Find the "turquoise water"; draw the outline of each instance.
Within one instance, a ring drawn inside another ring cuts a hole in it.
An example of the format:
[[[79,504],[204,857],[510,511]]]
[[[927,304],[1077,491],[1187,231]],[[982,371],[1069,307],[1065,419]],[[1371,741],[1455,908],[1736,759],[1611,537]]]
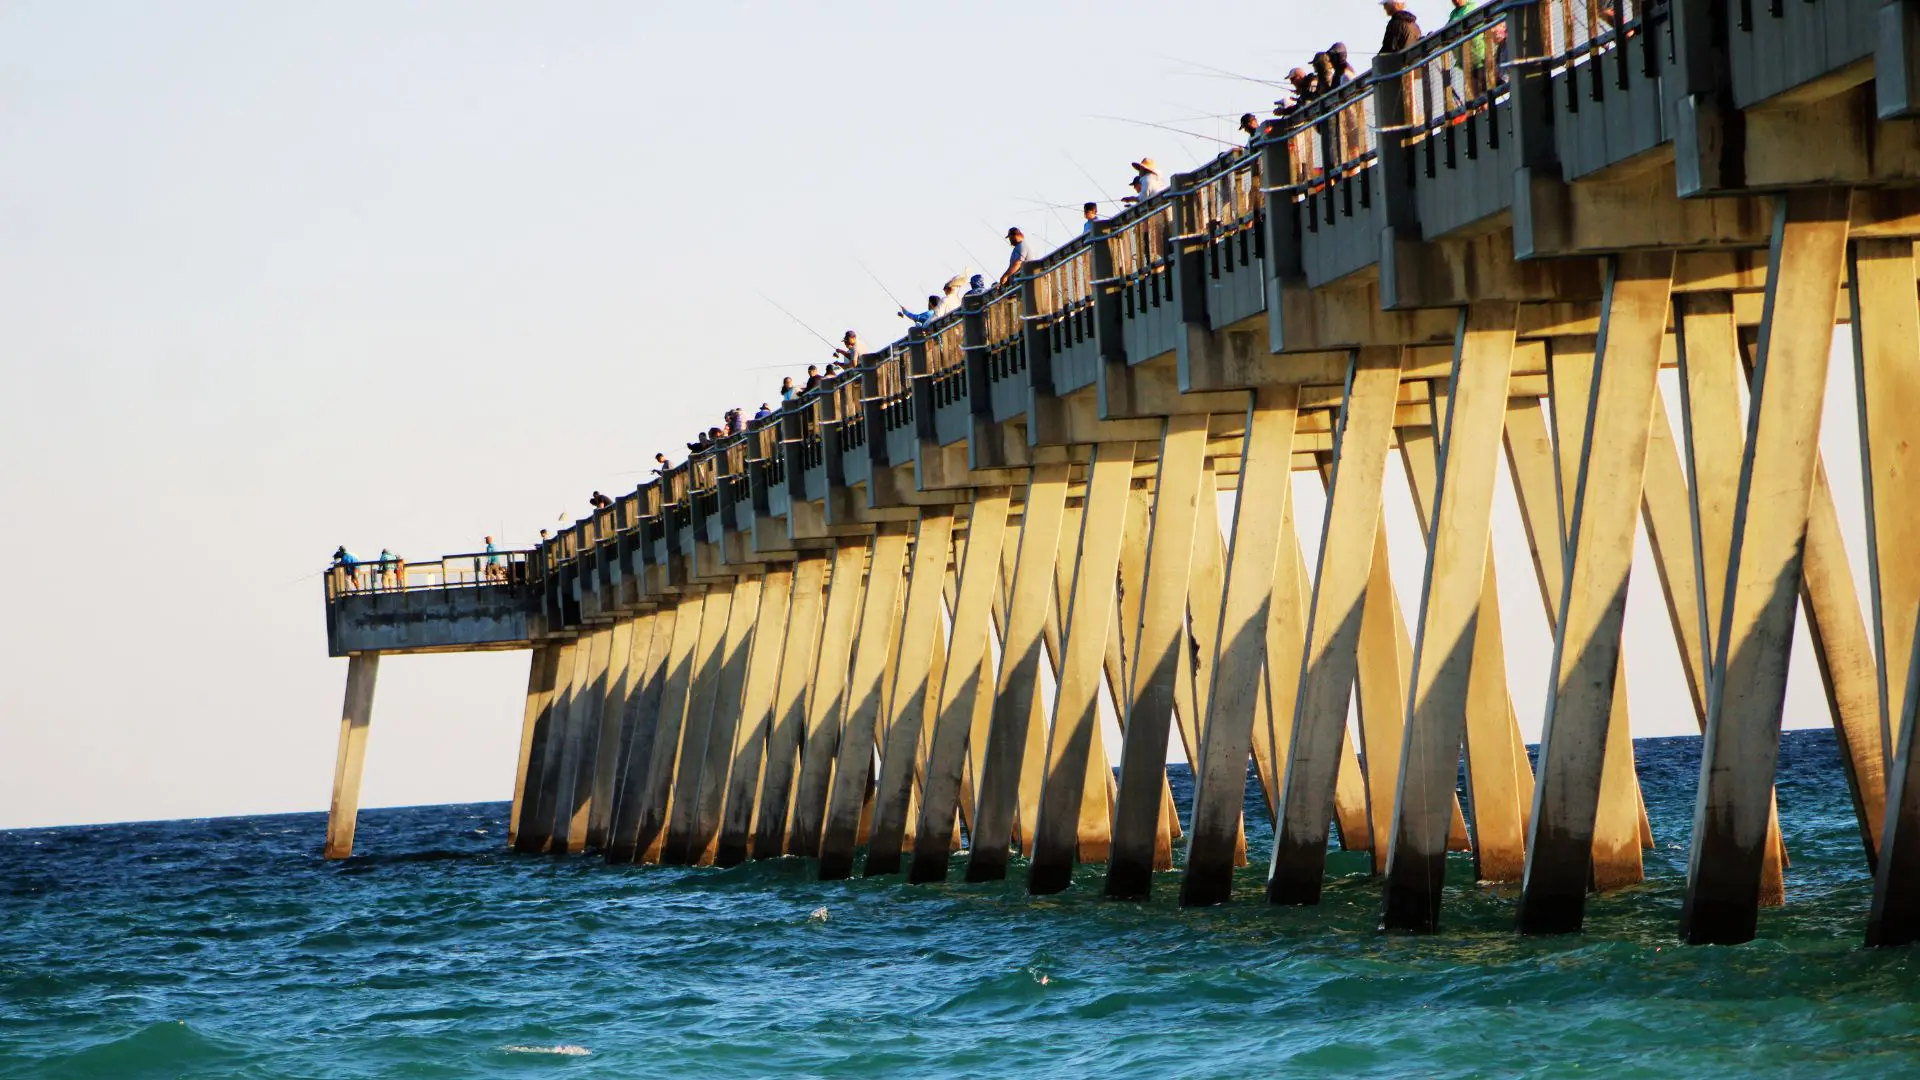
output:
[[[1789,909],[1763,915],[1760,941],[1736,948],[1686,948],[1675,942],[1698,740],[1642,740],[1638,753],[1657,840],[1647,886],[1593,903],[1585,936],[1530,941],[1511,934],[1512,896],[1475,886],[1462,859],[1439,936],[1412,939],[1375,933],[1378,893],[1361,856],[1335,853],[1325,903],[1317,909],[1273,909],[1260,901],[1267,833],[1257,814],[1234,904],[1183,912],[1170,875],[1147,905],[1101,901],[1094,868],[1057,898],[1028,899],[1019,883],[910,888],[896,879],[822,884],[794,859],[719,870],[603,866],[595,860],[508,856],[502,804],[382,810],[362,815],[359,858],[334,865],[319,859],[325,819],[318,814],[0,832],[0,1076],[96,1077],[1177,1076],[1891,1076],[1920,1072],[1920,952],[1860,949],[1869,889],[1830,735],[1792,732],[1783,746],[1780,802],[1792,855]]]

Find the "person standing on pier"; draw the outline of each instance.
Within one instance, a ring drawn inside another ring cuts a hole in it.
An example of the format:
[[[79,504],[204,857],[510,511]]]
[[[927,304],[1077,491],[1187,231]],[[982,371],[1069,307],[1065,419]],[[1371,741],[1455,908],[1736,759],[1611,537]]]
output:
[[[341,544],[334,554],[334,565],[341,575],[337,583],[341,591],[353,591],[358,585],[358,560]]]
[[[1083,235],[1091,235],[1096,227],[1098,216],[1098,203],[1090,201],[1083,204],[1083,214],[1085,221],[1083,228]]]
[[[596,490],[591,493],[589,502],[591,507],[596,510],[610,508],[613,504],[612,500]]]
[[[1388,17],[1380,54],[1389,55],[1401,52],[1418,42],[1422,35],[1417,19],[1408,9],[1404,0],[1379,0]]]
[[[1013,227],[1007,231],[1006,238],[1011,246],[1011,251],[1008,266],[996,284],[1003,287],[1016,276],[1030,259],[1030,250],[1021,229]]]
[[[399,583],[399,576],[396,570],[397,558],[389,549],[383,548],[380,553],[378,574],[379,588],[385,590],[397,590]]]
[[[670,462],[664,453],[657,452],[654,457],[655,464],[651,471],[652,475],[659,476],[664,475],[671,467]]]
[[[819,387],[822,381],[822,377],[816,365],[808,365],[806,372],[807,378],[801,389],[802,394],[810,393]]]
[[[1258,118],[1252,113],[1242,114],[1239,123],[1239,129],[1247,137],[1248,147],[1252,147],[1258,139],[1260,134]]]
[[[851,366],[858,363],[860,353],[857,335],[854,330],[848,329],[842,337],[842,347],[834,350],[834,355],[844,361],[845,366]]]
[[[484,578],[488,581],[497,581],[504,580],[504,573],[493,537],[489,535],[484,537],[485,545],[485,561]]]
[[[778,394],[784,405],[793,401],[798,392],[795,387],[793,376],[784,377]]]
[[[772,415],[772,411],[767,403],[762,402],[751,420],[756,424],[765,420]]]

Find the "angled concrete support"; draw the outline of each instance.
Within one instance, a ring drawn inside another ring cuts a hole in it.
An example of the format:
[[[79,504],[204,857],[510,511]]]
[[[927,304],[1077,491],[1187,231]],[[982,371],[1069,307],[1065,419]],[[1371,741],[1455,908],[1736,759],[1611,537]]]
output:
[[[367,738],[379,661],[379,653],[351,655],[343,707],[324,855],[328,859],[345,859],[352,855]]]
[[[1039,669],[1044,653],[1043,633],[1054,590],[1055,559],[1060,543],[1067,482],[1065,465],[1033,467],[1019,545],[999,676],[977,779],[972,846],[967,875],[969,881],[1004,879],[1032,720],[1039,703]]]
[[[1675,307],[1675,352],[1679,364],[1685,456],[1690,483],[1682,481],[1680,494],[1688,509],[1694,590],[1688,606],[1692,619],[1674,619],[1690,682],[1696,684],[1697,720],[1704,731],[1707,688],[1714,635],[1721,619],[1744,432],[1740,397],[1745,381],[1741,371],[1740,348],[1730,295],[1702,294],[1678,298]],[[1666,551],[1652,511],[1672,498],[1666,491],[1675,484],[1671,436],[1661,437],[1670,424],[1663,402],[1656,396],[1643,508],[1657,555]],[[1763,871],[1762,905],[1775,907],[1784,903],[1783,850],[1776,808],[1770,812],[1768,851]],[[1663,582],[1672,576],[1663,559]]]
[[[1195,771],[1195,792],[1181,902],[1188,905],[1221,903],[1229,898],[1236,840],[1240,836],[1248,757],[1258,749],[1269,759],[1261,770],[1264,777],[1279,775],[1275,748],[1288,742],[1270,729],[1277,704],[1268,690],[1270,670],[1284,671],[1289,686],[1298,666],[1299,642],[1302,636],[1291,492],[1292,443],[1297,419],[1298,387],[1278,386],[1257,390],[1250,400],[1239,468],[1241,496],[1236,499],[1208,712]],[[1137,823],[1126,833],[1128,845],[1123,854],[1121,827],[1117,824],[1107,886],[1108,896],[1146,896],[1153,856]],[[1119,818],[1128,815],[1128,791],[1124,760]],[[1269,648],[1279,624],[1281,649]]]
[[[898,664],[894,677],[874,797],[871,833],[863,875],[870,876],[899,873],[905,848],[925,733],[931,728],[925,718],[937,705],[940,679],[934,659],[946,653],[942,626],[946,575],[953,548],[954,515],[948,510],[929,510],[917,523],[902,624]]]
[[[1786,678],[1818,462],[1818,436],[1831,347],[1834,307],[1844,267],[1850,202],[1849,190],[1793,191],[1778,198],[1760,346],[1752,379],[1752,402],[1735,514],[1722,619],[1715,638],[1699,798],[1695,814],[1687,893],[1682,912],[1682,936],[1691,943],[1741,943],[1754,936]]]
[[[637,623],[651,621],[651,612],[637,620],[622,620],[611,627],[604,697],[599,712],[592,759],[593,775],[585,843],[589,850],[603,850],[606,846],[617,786],[621,729],[626,699],[629,693],[628,675]],[[640,632],[651,629],[646,625]]]
[[[541,762],[536,760],[536,748],[543,740],[549,713],[562,646],[556,643],[539,645],[532,651],[520,748],[509,820],[508,847],[515,848],[526,801],[530,775],[537,778]]]
[[[838,741],[837,758],[830,786],[819,851],[819,877],[823,880],[843,879],[851,874],[862,811],[872,777],[872,761],[879,727],[885,715],[886,667],[895,639],[895,618],[900,598],[910,531],[905,522],[880,525],[871,545],[871,563],[863,599],[858,637],[846,694],[845,725]]]
[[[753,822],[765,771],[766,752],[783,650],[788,629],[794,574],[790,567],[769,568],[762,583],[758,611],[742,689],[740,714],[737,724],[719,828],[714,849],[713,864],[724,867],[742,863],[750,854]]]
[[[1601,891],[1638,883],[1645,873],[1639,849],[1651,846],[1650,828],[1639,791],[1630,724],[1626,674],[1623,658],[1615,682],[1602,769],[1602,793],[1594,823],[1590,888]],[[1587,417],[1595,381],[1596,338],[1556,339],[1549,368],[1550,406],[1554,420],[1558,517],[1562,556],[1563,586],[1567,546],[1581,466],[1586,462]],[[1548,616],[1557,628],[1560,608]]]
[[[1885,780],[1886,810],[1880,829],[1873,901],[1867,935],[1869,945],[1898,945],[1920,939],[1920,761],[1912,747],[1917,685],[1913,682],[1916,614],[1920,609],[1920,484],[1916,483],[1917,460],[1908,426],[1920,408],[1920,319],[1914,287],[1901,281],[1899,275],[1915,276],[1914,249],[1910,241],[1855,241],[1849,266],[1853,292],[1853,336],[1868,534],[1868,556],[1877,662],[1882,745],[1895,751]]]
[[[811,676],[805,738],[801,746],[799,775],[796,784],[787,842],[787,853],[810,857],[818,855],[828,794],[846,708],[846,685],[859,628],[864,566],[869,548],[867,539],[843,540],[837,544],[822,619],[817,657]]]
[[[1579,929],[1589,880],[1605,885],[1600,868],[1639,862],[1637,784],[1606,785],[1603,769],[1609,758],[1609,731],[1619,700],[1620,634],[1632,561],[1662,337],[1667,323],[1673,255],[1637,253],[1609,257],[1606,298],[1580,446],[1582,450],[1567,532],[1566,573],[1555,639],[1554,682],[1550,684],[1519,917],[1523,932],[1566,932]],[[1604,804],[1631,816],[1637,827],[1619,829],[1612,850],[1595,855],[1596,820]]]
[[[1440,454],[1418,635],[1415,640],[1386,879],[1384,923],[1391,929],[1430,931],[1437,927],[1457,775],[1468,724],[1471,679],[1476,658],[1476,631],[1484,593],[1491,537],[1491,514],[1512,361],[1516,310],[1512,304],[1473,304],[1462,312]],[[1487,725],[1504,749],[1510,744],[1503,714]]]
[[[728,620],[721,649],[700,768],[697,798],[692,798],[688,827],[677,861],[697,865],[710,865],[715,861],[721,817],[737,747],[736,734],[741,722],[745,681],[763,594],[763,582],[759,576],[741,576],[733,587]]]
[[[629,759],[629,781],[635,781],[632,810],[633,834],[630,841],[623,837],[618,822],[609,852],[609,861],[655,861],[664,836],[689,693],[692,685],[695,652],[705,614],[706,598],[703,591],[680,596],[663,669],[657,707],[636,731]]]
[[[1192,565],[1199,488],[1204,472],[1208,419],[1205,415],[1169,416],[1161,442],[1150,530],[1141,576],[1143,593],[1135,600],[1141,615],[1128,639],[1134,643],[1128,687],[1120,698],[1125,718],[1113,841],[1105,890],[1108,896],[1143,899],[1148,892],[1161,820],[1167,746],[1173,729],[1174,695],[1179,656],[1188,646],[1186,627],[1189,577]]]
[[[991,701],[995,671],[989,646],[1010,495],[1004,487],[978,491],[971,509],[952,617],[951,636],[924,768],[919,820],[916,825],[909,881],[920,883],[944,880],[948,871],[970,738],[979,704]]]
[[[1340,416],[1337,452],[1327,504],[1291,736],[1268,884],[1268,900],[1278,903],[1318,903],[1324,874],[1326,846],[1358,659],[1357,647],[1380,507],[1385,460],[1391,444],[1402,349],[1393,346],[1360,348],[1354,355]]]
[[[546,775],[552,797],[550,834],[545,851],[562,854],[575,849],[569,835],[580,810],[581,778],[589,710],[588,698],[592,692],[596,660],[594,656],[597,634],[590,634],[579,641],[575,650],[563,711],[556,716],[556,741],[549,751]]]
[[[652,757],[654,738],[659,723],[679,612],[678,605],[667,605],[655,612],[643,662],[638,660],[634,684],[626,703],[620,754],[620,772],[604,855],[608,863],[631,863],[636,859],[639,823]]]
[[[1065,890],[1077,855],[1088,862],[1105,855],[1108,836],[1104,778],[1109,769],[1099,739],[1098,690],[1115,610],[1117,574],[1132,474],[1134,445],[1119,443],[1097,445],[1090,472],[1073,577],[1062,634],[1058,683],[1046,749],[1045,780],[1036,814],[1029,890],[1036,895]]]
[[[1469,679],[1464,748],[1473,812],[1472,844],[1463,844],[1457,834],[1464,829],[1456,795],[1449,849],[1472,848],[1478,881],[1517,882],[1523,872],[1525,825],[1534,786],[1531,767],[1512,707],[1507,678],[1498,586],[1490,547],[1475,622],[1473,657]],[[1440,478],[1433,427],[1401,429],[1401,457],[1424,528],[1430,532],[1435,493]],[[1449,394],[1438,393],[1434,400],[1435,417],[1444,420]]]
[[[658,861],[670,864],[689,864],[697,853],[692,850],[712,720],[725,665],[726,646],[735,622],[734,610],[737,581],[709,586],[700,635],[693,660],[693,677],[680,741],[665,839],[658,853]]]
[[[775,858],[785,854],[796,769],[806,728],[806,705],[818,648],[828,557],[806,551],[795,563],[786,633],[782,647],[777,684],[769,721],[764,776],[754,823],[751,856],[756,859]]]
[[[556,645],[554,683],[542,703],[529,757],[527,786],[514,849],[524,854],[546,851],[552,838],[560,758],[564,755],[567,711],[571,695],[576,654],[583,648],[581,642],[570,640]]]

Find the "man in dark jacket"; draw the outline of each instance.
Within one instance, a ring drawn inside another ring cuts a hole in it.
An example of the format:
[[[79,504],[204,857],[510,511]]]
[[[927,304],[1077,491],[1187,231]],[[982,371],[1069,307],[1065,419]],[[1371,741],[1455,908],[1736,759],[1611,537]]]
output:
[[[1380,0],[1386,10],[1388,22],[1383,39],[1381,56],[1401,52],[1415,44],[1423,36],[1416,18],[1408,9],[1403,0]]]

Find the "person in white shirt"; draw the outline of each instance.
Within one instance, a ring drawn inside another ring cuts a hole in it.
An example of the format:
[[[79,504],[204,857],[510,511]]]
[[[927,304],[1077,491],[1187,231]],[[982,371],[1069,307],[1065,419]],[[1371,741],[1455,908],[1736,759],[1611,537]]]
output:
[[[1144,201],[1170,188],[1170,182],[1158,172],[1152,157],[1144,157],[1139,161],[1131,163],[1136,172],[1136,178],[1139,182],[1140,200]]]

